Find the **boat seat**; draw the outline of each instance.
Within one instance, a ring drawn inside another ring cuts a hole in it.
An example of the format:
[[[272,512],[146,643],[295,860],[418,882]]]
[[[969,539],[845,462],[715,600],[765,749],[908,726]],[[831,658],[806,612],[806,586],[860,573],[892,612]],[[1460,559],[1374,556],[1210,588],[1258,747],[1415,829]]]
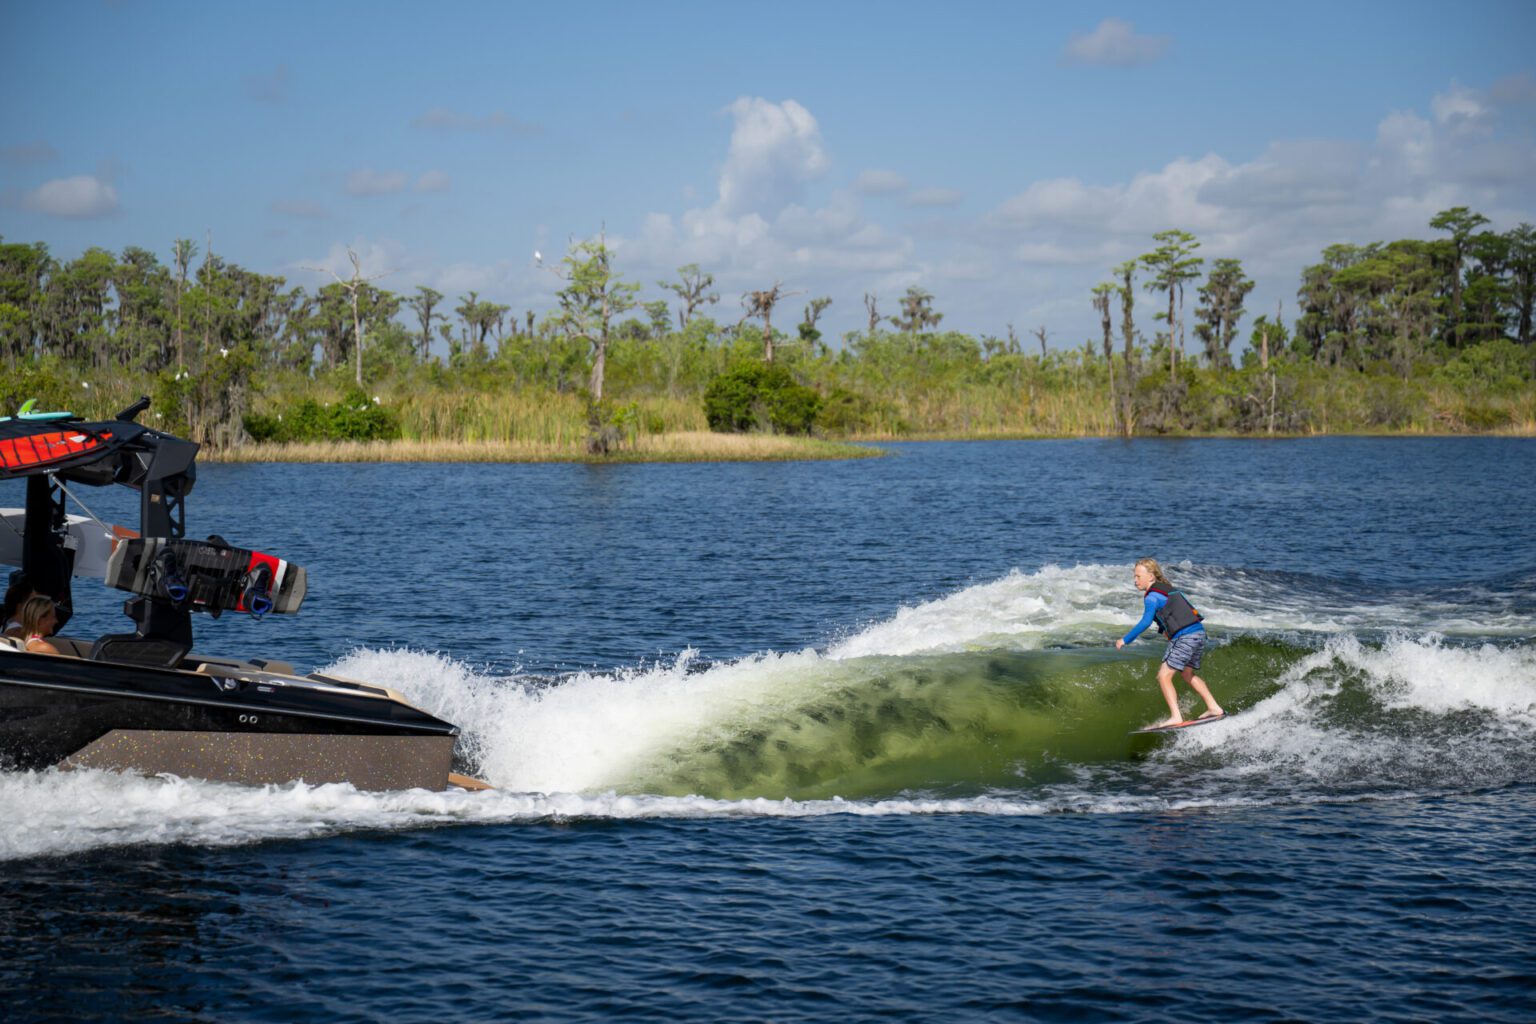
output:
[[[205,674],[248,672],[260,672],[291,675],[295,674],[294,666],[287,662],[257,658],[241,661],[237,659],[208,656],[193,652],[188,654],[181,667]]]
[[[89,645],[83,642],[72,638],[54,636],[47,639],[55,646],[60,656],[84,658],[89,650]],[[26,651],[25,641],[19,638],[0,636],[0,652],[11,651]]]
[[[253,667],[236,659],[204,655],[193,652],[186,656],[186,662],[182,667],[205,673],[221,671],[232,672]]]
[[[84,659],[89,657],[93,646],[92,642],[71,637],[56,635],[48,639],[62,655],[71,656]]]
[[[98,639],[90,650],[90,660],[151,667],[172,668],[178,667],[189,650],[188,646],[171,640],[141,637],[137,634],[109,634]]]

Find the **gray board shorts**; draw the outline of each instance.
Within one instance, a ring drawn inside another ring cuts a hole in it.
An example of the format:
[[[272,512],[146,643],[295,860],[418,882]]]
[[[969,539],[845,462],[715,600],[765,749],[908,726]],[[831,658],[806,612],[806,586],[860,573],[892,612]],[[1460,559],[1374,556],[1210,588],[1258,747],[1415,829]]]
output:
[[[1199,669],[1206,641],[1206,634],[1203,629],[1196,629],[1179,636],[1170,641],[1163,661],[1176,671],[1189,667]]]

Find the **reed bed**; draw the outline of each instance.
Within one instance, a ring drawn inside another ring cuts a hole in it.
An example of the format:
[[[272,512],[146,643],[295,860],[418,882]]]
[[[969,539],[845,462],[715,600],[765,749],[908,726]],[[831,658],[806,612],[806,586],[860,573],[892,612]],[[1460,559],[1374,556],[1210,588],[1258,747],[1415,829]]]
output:
[[[789,436],[718,434],[701,430],[659,435],[642,435],[605,456],[592,456],[586,451],[584,439],[563,443],[526,440],[491,441],[415,440],[359,442],[315,442],[284,444],[251,444],[205,454],[207,460],[225,462],[335,463],[340,462],[685,462],[817,460],[863,458],[884,454],[880,449],[858,444]]]
[[[405,440],[486,442],[529,441],[560,447],[582,442],[588,434],[585,399],[576,394],[534,390],[497,392],[430,390],[405,392],[398,397],[401,430]],[[634,431],[640,434],[671,434],[708,429],[700,400],[659,396],[638,397],[628,408]]]

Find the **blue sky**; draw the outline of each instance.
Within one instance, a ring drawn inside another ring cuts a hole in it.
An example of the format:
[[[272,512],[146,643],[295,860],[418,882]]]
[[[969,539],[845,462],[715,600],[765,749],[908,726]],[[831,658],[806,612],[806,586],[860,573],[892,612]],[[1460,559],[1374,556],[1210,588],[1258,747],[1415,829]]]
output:
[[[348,246],[395,291],[426,285],[543,312],[559,282],[531,262],[606,228],[621,273],[662,299],[655,282],[690,261],[717,275],[717,320],[735,321],[741,292],[783,282],[792,321],[812,295],[834,297],[823,323],[837,333],[863,325],[863,293],[876,292],[888,314],[908,284],[931,290],[948,327],[992,335],[1046,325],[1055,344],[1078,345],[1098,330],[1087,292],[1116,263],[1149,250],[1152,231],[1181,226],[1202,239],[1201,255],[1241,257],[1258,283],[1249,312],[1292,308],[1299,272],[1326,244],[1431,235],[1426,222],[1439,208],[1470,204],[1503,229],[1536,216],[1536,3],[1042,4],[1031,3],[517,4],[63,2],[0,5],[0,233],[9,241],[42,241],[66,258],[90,245],[150,247],[168,263],[172,240],[190,236],[244,266],[312,287],[325,279],[303,267],[349,269]]]

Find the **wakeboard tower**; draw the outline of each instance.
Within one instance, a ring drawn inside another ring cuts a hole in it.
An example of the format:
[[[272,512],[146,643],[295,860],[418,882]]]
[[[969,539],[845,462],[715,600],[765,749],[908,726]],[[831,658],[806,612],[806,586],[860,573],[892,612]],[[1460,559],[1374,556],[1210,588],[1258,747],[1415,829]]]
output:
[[[215,657],[194,652],[193,615],[241,612],[257,619],[269,613],[297,613],[307,591],[307,572],[285,560],[212,537],[202,541],[187,538],[184,502],[195,485],[198,445],[135,422],[150,402],[142,399],[110,421],[87,422],[69,413],[23,413],[0,419],[0,489],[15,483],[24,489],[25,508],[0,511],[0,560],[20,566],[30,587],[58,601],[60,631],[70,619],[72,579],[90,576],[132,594],[122,608],[134,622],[132,632],[50,637],[59,656],[28,652],[21,643],[0,637],[0,770],[102,768],[251,784],[346,782],[367,790],[483,788],[484,784],[452,772],[458,730],[386,687],[324,673],[297,674],[291,665],[276,660]],[[140,492],[138,530],[109,526],[90,515],[74,488],[122,485]],[[89,520],[66,512],[66,497],[86,510]]]

